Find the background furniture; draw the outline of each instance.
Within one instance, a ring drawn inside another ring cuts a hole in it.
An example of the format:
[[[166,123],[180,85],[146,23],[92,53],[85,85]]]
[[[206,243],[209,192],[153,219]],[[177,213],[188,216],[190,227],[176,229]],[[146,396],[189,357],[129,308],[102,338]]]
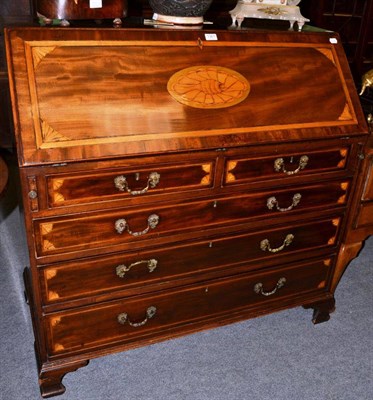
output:
[[[314,25],[327,29],[335,31],[340,34],[351,68],[357,83],[360,83],[360,79],[364,72],[373,68],[373,0],[318,0],[314,1],[308,0],[303,0],[301,6],[309,17]]]

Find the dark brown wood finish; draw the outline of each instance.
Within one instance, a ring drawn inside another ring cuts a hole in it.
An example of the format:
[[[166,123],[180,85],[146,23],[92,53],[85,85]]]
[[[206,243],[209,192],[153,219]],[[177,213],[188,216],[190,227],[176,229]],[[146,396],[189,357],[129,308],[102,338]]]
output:
[[[42,396],[63,393],[62,375],[85,365],[92,358],[295,306],[315,308],[314,323],[326,321],[334,306],[334,290],[348,262],[353,258],[371,231],[372,163],[369,134],[338,34],[322,33],[218,31],[218,41],[207,41],[203,30],[13,28],[6,31],[8,63],[30,256],[27,284],[33,319]],[[224,92],[233,85],[233,97]],[[184,95],[176,100],[173,89]],[[192,91],[184,87],[193,84]]]
[[[332,288],[335,289],[345,270],[348,265],[348,262],[357,256],[362,247],[363,242],[368,236],[372,234],[373,228],[373,182],[372,178],[373,168],[373,141],[371,135],[366,146],[360,153],[361,163],[356,187],[352,205],[351,207],[352,211],[349,216],[348,223],[349,229],[346,230],[342,246],[341,246],[335,273],[333,279]],[[372,133],[372,124],[370,124],[371,131]]]
[[[8,182],[8,178],[9,174],[7,165],[3,158],[2,158],[0,154],[0,197],[2,196],[6,188]]]
[[[116,298],[163,289],[174,286],[176,281],[183,284],[196,282],[240,272],[245,272],[256,269],[259,262],[264,267],[270,267],[278,263],[282,257],[297,259],[303,252],[303,258],[307,258],[307,253],[311,247],[314,253],[328,253],[335,248],[335,241],[316,242],[317,238],[311,238],[315,241],[308,246],[307,235],[300,237],[280,255],[275,257],[258,250],[262,239],[268,237],[268,232],[262,232],[258,235],[252,234],[244,234],[222,237],[213,237],[208,240],[194,242],[190,244],[179,244],[142,251],[141,258],[137,253],[127,252],[116,255],[79,260],[65,263],[50,264],[39,269],[40,281],[42,286],[43,304],[47,305],[46,309],[51,311],[65,307],[70,307],[80,300],[89,305],[91,296],[101,299]],[[329,220],[311,227],[302,225],[308,232],[308,237],[320,233],[332,240],[338,230]],[[288,232],[270,232],[273,244],[281,245]],[[299,233],[299,227],[293,227],[292,232]],[[82,287],[81,282],[86,283]]]
[[[330,259],[300,266],[272,270],[260,274],[240,275],[236,278],[213,280],[191,287],[180,288],[150,296],[138,297],[119,302],[106,303],[98,307],[87,307],[79,313],[67,311],[50,315],[45,322],[48,327],[50,340],[48,344],[48,354],[52,356],[58,356],[65,353],[75,353],[85,351],[93,347],[98,348],[119,341],[129,342],[135,341],[142,336],[155,337],[167,330],[177,329],[181,325],[214,317],[216,314],[222,316],[241,308],[280,301],[282,297],[298,296],[311,291],[325,291],[330,265]],[[138,326],[132,324],[140,323],[146,319],[146,310],[150,307],[156,307],[154,317],[148,317],[148,323]],[[266,296],[260,291],[254,289],[256,284],[262,284],[264,293],[275,290],[273,298]],[[128,314],[128,321],[124,324],[118,324],[117,317],[124,312]],[[276,286],[281,278],[285,278],[283,285],[276,290]],[[94,328],[100,326],[100,331]]]

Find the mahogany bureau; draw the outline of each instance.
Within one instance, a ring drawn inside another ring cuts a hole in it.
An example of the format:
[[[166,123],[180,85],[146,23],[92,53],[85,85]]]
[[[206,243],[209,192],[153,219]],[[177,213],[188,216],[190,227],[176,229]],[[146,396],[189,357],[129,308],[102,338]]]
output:
[[[332,33],[317,33],[133,29],[9,28],[6,32],[7,54],[30,259],[25,275],[33,322],[41,392],[44,397],[63,393],[62,377],[87,363],[92,358],[295,306],[314,308],[313,323],[325,322],[334,308],[333,293],[349,261],[355,257],[373,226],[372,144],[339,37]]]

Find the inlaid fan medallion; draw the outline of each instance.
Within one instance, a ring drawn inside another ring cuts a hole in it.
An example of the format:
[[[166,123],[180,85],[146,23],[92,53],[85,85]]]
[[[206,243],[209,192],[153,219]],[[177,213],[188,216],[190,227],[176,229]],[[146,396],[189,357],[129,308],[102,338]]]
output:
[[[169,79],[167,87],[168,91],[173,98],[179,102],[190,107],[207,109],[222,108],[230,107],[239,103],[246,99],[250,91],[250,85],[246,78],[239,73],[231,69],[219,66],[195,66],[183,69],[177,72]]]

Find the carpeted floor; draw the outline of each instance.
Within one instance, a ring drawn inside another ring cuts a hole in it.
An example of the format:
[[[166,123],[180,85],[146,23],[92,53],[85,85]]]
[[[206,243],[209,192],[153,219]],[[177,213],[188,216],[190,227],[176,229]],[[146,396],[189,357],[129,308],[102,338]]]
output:
[[[64,400],[369,400],[373,399],[373,278],[373,236],[367,242],[359,257],[353,261],[342,279],[336,293],[336,310],[329,322],[315,326],[311,322],[312,311],[298,308],[161,343],[91,361],[88,366],[65,376],[64,381],[68,391],[57,399]],[[12,180],[7,194],[0,202],[0,304],[1,363],[0,370],[0,400],[35,400],[40,399],[28,306],[24,303],[21,273],[27,262],[18,206],[15,200],[16,188]]]

